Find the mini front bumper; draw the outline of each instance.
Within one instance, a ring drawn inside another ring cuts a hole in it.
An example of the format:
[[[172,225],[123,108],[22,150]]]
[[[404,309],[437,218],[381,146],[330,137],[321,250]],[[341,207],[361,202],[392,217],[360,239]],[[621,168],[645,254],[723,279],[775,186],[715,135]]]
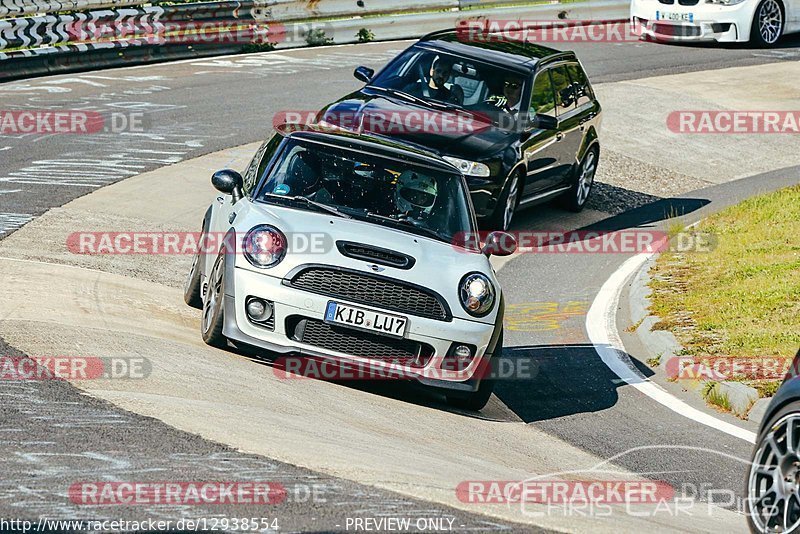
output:
[[[656,0],[633,0],[631,7],[631,22],[632,32],[637,35],[663,41],[689,41],[748,42],[754,12],[751,3],[747,1],[731,6],[708,4],[703,0],[692,6],[681,5],[677,2],[673,4],[663,4]],[[674,20],[670,17],[676,17],[681,20]]]
[[[409,315],[408,339],[431,346],[434,354],[423,367],[413,367],[378,359],[360,357],[299,342],[286,331],[287,319],[300,317],[323,322],[327,303],[331,300],[347,304],[347,300],[308,292],[284,285],[281,278],[233,267],[234,260],[226,261],[223,334],[234,343],[242,343],[275,353],[308,356],[330,360],[346,365],[352,363],[361,369],[367,368],[383,375],[400,375],[430,386],[466,392],[477,390],[480,381],[477,375],[483,375],[488,360],[494,353],[496,340],[496,325],[456,318],[448,322]],[[272,330],[251,322],[247,317],[244,303],[249,296],[262,298],[274,303],[274,325]],[[475,356],[468,367],[460,371],[443,369],[441,364],[454,343],[470,344],[477,347]],[[364,304],[352,302],[356,307],[385,311]],[[502,312],[498,318],[502,322]]]

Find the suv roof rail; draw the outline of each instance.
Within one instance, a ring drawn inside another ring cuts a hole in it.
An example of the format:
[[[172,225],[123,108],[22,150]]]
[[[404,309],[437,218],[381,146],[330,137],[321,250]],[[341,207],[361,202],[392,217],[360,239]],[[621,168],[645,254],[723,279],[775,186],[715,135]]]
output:
[[[431,40],[436,37],[450,33],[453,33],[457,31],[455,28],[437,30],[426,34],[419,38],[420,41]]]

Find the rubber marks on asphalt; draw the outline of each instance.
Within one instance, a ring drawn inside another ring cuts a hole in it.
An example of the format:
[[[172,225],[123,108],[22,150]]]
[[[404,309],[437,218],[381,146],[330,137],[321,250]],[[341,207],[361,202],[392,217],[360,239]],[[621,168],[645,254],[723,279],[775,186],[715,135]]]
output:
[[[682,416],[748,442],[755,443],[755,433],[721,420],[709,414],[692,407],[669,393],[658,385],[648,380],[634,365],[624,348],[616,326],[616,316],[621,291],[628,279],[639,270],[652,254],[648,253],[641,253],[625,261],[602,286],[590,308],[586,318],[586,327],[587,333],[596,351],[604,363],[622,380],[660,404]]]

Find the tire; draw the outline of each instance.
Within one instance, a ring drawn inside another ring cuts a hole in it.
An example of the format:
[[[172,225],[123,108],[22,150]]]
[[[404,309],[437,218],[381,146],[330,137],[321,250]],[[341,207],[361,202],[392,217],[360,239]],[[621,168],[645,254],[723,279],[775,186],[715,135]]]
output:
[[[209,345],[219,348],[227,348],[227,340],[222,333],[224,321],[224,309],[223,305],[224,297],[224,269],[225,271],[224,253],[219,255],[209,276],[208,288],[203,303],[203,310],[201,324],[201,332],[204,342]]]
[[[199,250],[194,256],[193,262],[190,271],[184,284],[184,300],[186,304],[194,308],[199,309],[203,309],[203,304],[201,292],[202,287],[201,274],[199,266],[200,260]]]
[[[753,22],[751,28],[751,43],[761,48],[765,48],[773,46],[781,39],[785,25],[785,16],[782,4],[777,0],[762,0],[759,4],[755,11]]]
[[[198,245],[198,251],[194,256],[192,265],[184,284],[184,300],[186,304],[194,308],[199,309],[203,309],[202,282],[202,275],[200,267],[201,260],[204,259],[199,252],[204,249],[205,239],[208,230],[207,228],[211,210],[209,208],[203,221],[200,239]]]
[[[481,379],[478,390],[467,395],[461,394],[446,394],[446,398],[448,405],[458,408],[473,411],[480,411],[486,406],[494,390],[495,384],[495,379]],[[488,363],[488,370],[492,370],[492,361],[502,356],[503,336],[502,331],[495,347],[494,354]]]
[[[585,154],[580,164],[576,169],[573,178],[573,183],[569,190],[562,196],[561,201],[564,208],[575,213],[582,211],[590,197],[599,160],[599,152],[596,146],[592,146]]]
[[[800,464],[798,438],[800,438],[800,401],[795,401],[780,409],[770,420],[758,437],[747,476],[747,499],[745,500],[747,521],[751,531],[756,533],[782,531],[787,532],[797,532],[800,526]],[[787,447],[786,436],[786,428],[792,428],[794,443]],[[783,525],[784,515],[789,503],[788,526]],[[783,530],[774,530],[776,526],[786,527]],[[772,443],[778,448],[776,452]],[[762,469],[756,469],[757,464]]]
[[[497,204],[493,213],[487,220],[485,229],[489,231],[507,231],[518,206],[522,184],[521,172],[515,171],[511,176],[497,201]]]

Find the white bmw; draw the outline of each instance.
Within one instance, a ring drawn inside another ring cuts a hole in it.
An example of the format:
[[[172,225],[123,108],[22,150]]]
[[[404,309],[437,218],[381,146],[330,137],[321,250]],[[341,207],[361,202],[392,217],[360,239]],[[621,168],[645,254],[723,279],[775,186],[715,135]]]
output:
[[[666,41],[694,41],[749,42],[761,47],[775,45],[784,34],[800,31],[800,0],[631,0],[631,24],[634,32],[641,36]]]
[[[449,403],[471,409],[481,409],[489,399],[494,385],[486,371],[489,360],[502,354],[503,295],[488,258],[491,253],[510,254],[517,246],[509,234],[493,233],[482,250],[470,246],[465,237],[477,231],[465,179],[454,166],[431,153],[379,137],[310,129],[299,131],[280,130],[260,148],[243,176],[232,170],[217,171],[211,180],[220,193],[207,211],[203,224],[203,239],[213,252],[196,256],[185,286],[185,302],[202,309],[202,339],[214,346],[247,344],[274,354],[295,355],[368,367],[379,372],[392,371],[443,391]]]

